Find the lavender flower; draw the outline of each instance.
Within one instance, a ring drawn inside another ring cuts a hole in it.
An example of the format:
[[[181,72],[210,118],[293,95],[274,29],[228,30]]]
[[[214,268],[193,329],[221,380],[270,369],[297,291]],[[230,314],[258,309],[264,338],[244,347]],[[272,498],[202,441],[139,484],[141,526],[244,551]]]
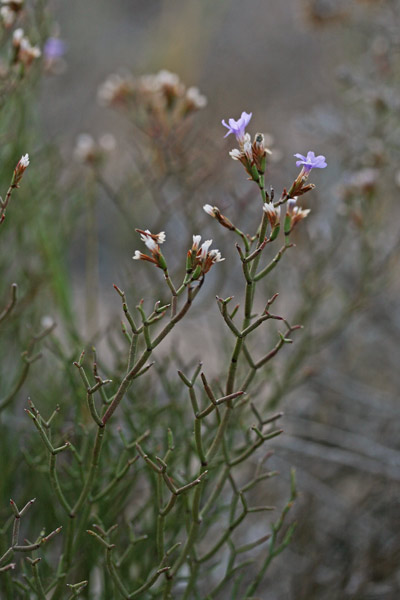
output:
[[[57,60],[63,57],[66,51],[66,45],[64,41],[56,37],[51,37],[46,40],[44,45],[43,52],[46,60],[51,61]]]
[[[229,125],[222,119],[222,125],[228,129],[228,133],[223,137],[226,137],[232,133],[236,136],[237,141],[242,144],[244,143],[245,129],[249,123],[252,117],[252,113],[242,112],[241,117],[236,121],[231,118],[228,121]]]
[[[309,151],[306,157],[300,154],[293,155],[301,160],[296,161],[296,166],[303,166],[304,175],[308,176],[308,175],[313,168],[323,168],[327,167],[325,156],[321,155],[315,156],[314,152]]]

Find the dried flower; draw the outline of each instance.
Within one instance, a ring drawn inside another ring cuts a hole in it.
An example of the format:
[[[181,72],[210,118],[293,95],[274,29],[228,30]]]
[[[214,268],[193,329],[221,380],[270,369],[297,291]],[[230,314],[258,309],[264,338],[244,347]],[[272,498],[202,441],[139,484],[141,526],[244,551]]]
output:
[[[296,166],[303,166],[303,175],[307,176],[313,168],[323,168],[327,167],[325,156],[321,155],[315,156],[314,152],[309,151],[306,156],[297,153],[293,156],[301,160],[296,161]]]
[[[252,113],[242,112],[241,117],[236,121],[231,118],[228,121],[229,124],[226,124],[225,120],[222,120],[222,125],[229,130],[224,137],[226,137],[230,134],[233,133],[240,145],[243,145],[245,141],[245,129],[249,123],[252,117]]]

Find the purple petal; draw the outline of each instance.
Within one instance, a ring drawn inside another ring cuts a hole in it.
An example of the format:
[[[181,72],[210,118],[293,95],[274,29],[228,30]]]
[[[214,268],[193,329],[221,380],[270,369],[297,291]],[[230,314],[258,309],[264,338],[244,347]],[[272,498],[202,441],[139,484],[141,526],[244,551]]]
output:
[[[244,127],[247,127],[252,117],[252,113],[247,113],[243,111],[241,115],[241,121],[243,121]]]

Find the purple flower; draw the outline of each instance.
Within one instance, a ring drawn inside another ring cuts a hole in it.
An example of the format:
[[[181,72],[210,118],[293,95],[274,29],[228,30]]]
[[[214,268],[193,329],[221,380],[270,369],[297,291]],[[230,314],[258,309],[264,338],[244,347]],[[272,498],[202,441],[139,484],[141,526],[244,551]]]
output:
[[[50,37],[45,42],[43,50],[45,58],[50,61],[56,60],[63,57],[65,53],[66,49],[66,45],[64,41],[58,38],[54,37]]]
[[[229,126],[223,119],[222,122],[223,126],[229,130],[225,137],[232,133],[236,136],[236,138],[239,143],[243,142],[245,133],[245,129],[249,123],[252,117],[252,113],[242,112],[241,117],[236,121],[231,118],[228,120]]]
[[[327,167],[325,156],[321,155],[315,156],[314,152],[309,151],[306,157],[300,154],[293,155],[301,160],[296,161],[296,166],[303,166],[304,174],[308,175],[313,168],[323,168]]]

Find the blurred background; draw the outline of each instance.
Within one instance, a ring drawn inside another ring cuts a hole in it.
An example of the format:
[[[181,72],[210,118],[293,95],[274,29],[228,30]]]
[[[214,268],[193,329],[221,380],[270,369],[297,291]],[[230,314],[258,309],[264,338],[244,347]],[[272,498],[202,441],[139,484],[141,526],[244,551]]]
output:
[[[396,0],[287,0],[283,2],[224,0],[112,0],[61,0],[50,3],[47,36],[57,36],[66,44],[63,58],[40,78],[32,107],[34,127],[32,158],[47,156],[52,166],[53,180],[44,172],[35,189],[58,188],[44,217],[57,226],[50,247],[38,233],[39,244],[49,286],[46,310],[32,313],[37,322],[44,314],[60,321],[59,332],[67,347],[76,344],[80,328],[86,340],[95,340],[106,361],[111,359],[109,332],[121,309],[111,284],[119,284],[135,302],[149,297],[155,274],[143,264],[133,263],[131,256],[141,245],[134,227],[167,230],[166,251],[173,269],[181,265],[193,232],[211,238],[227,259],[218,274],[212,272],[188,331],[177,330],[172,342],[190,362],[204,355],[205,367],[215,375],[221,367],[227,342],[220,339],[220,318],[213,298],[238,293],[241,271],[231,266],[237,258],[232,238],[201,210],[204,203],[215,204],[229,217],[254,228],[260,203],[244,172],[227,154],[234,145],[232,137],[225,140],[221,119],[238,118],[243,110],[254,114],[248,131],[267,133],[272,151],[267,180],[279,193],[298,175],[293,154],[312,150],[327,157],[328,169],[311,173],[317,187],[303,202],[313,211],[294,239],[298,250],[265,285],[265,299],[279,291],[279,312],[306,326],[259,384],[267,410],[282,410],[285,434],[272,444],[275,452],[270,464],[281,473],[266,503],[283,503],[290,465],[297,468],[299,494],[295,515],[299,525],[291,546],[274,562],[258,595],[264,600],[395,600],[400,594],[400,516],[399,356],[399,278],[400,2]],[[137,78],[165,69],[177,74],[187,87],[198,86],[208,104],[192,114],[186,129],[170,130],[166,139],[144,130],[151,118],[138,121],[129,106],[99,102],[98,89],[111,73]],[[101,161],[94,161],[76,148],[82,133],[103,141]],[[167,140],[173,148],[171,164],[161,165],[157,152]],[[14,259],[29,280],[37,260],[31,255],[24,267],[22,257]],[[66,299],[64,277],[72,280],[73,295]],[[65,324],[72,314],[79,324],[73,332]],[[20,201],[15,218],[26,219]],[[65,247],[57,236],[69,238]]]

